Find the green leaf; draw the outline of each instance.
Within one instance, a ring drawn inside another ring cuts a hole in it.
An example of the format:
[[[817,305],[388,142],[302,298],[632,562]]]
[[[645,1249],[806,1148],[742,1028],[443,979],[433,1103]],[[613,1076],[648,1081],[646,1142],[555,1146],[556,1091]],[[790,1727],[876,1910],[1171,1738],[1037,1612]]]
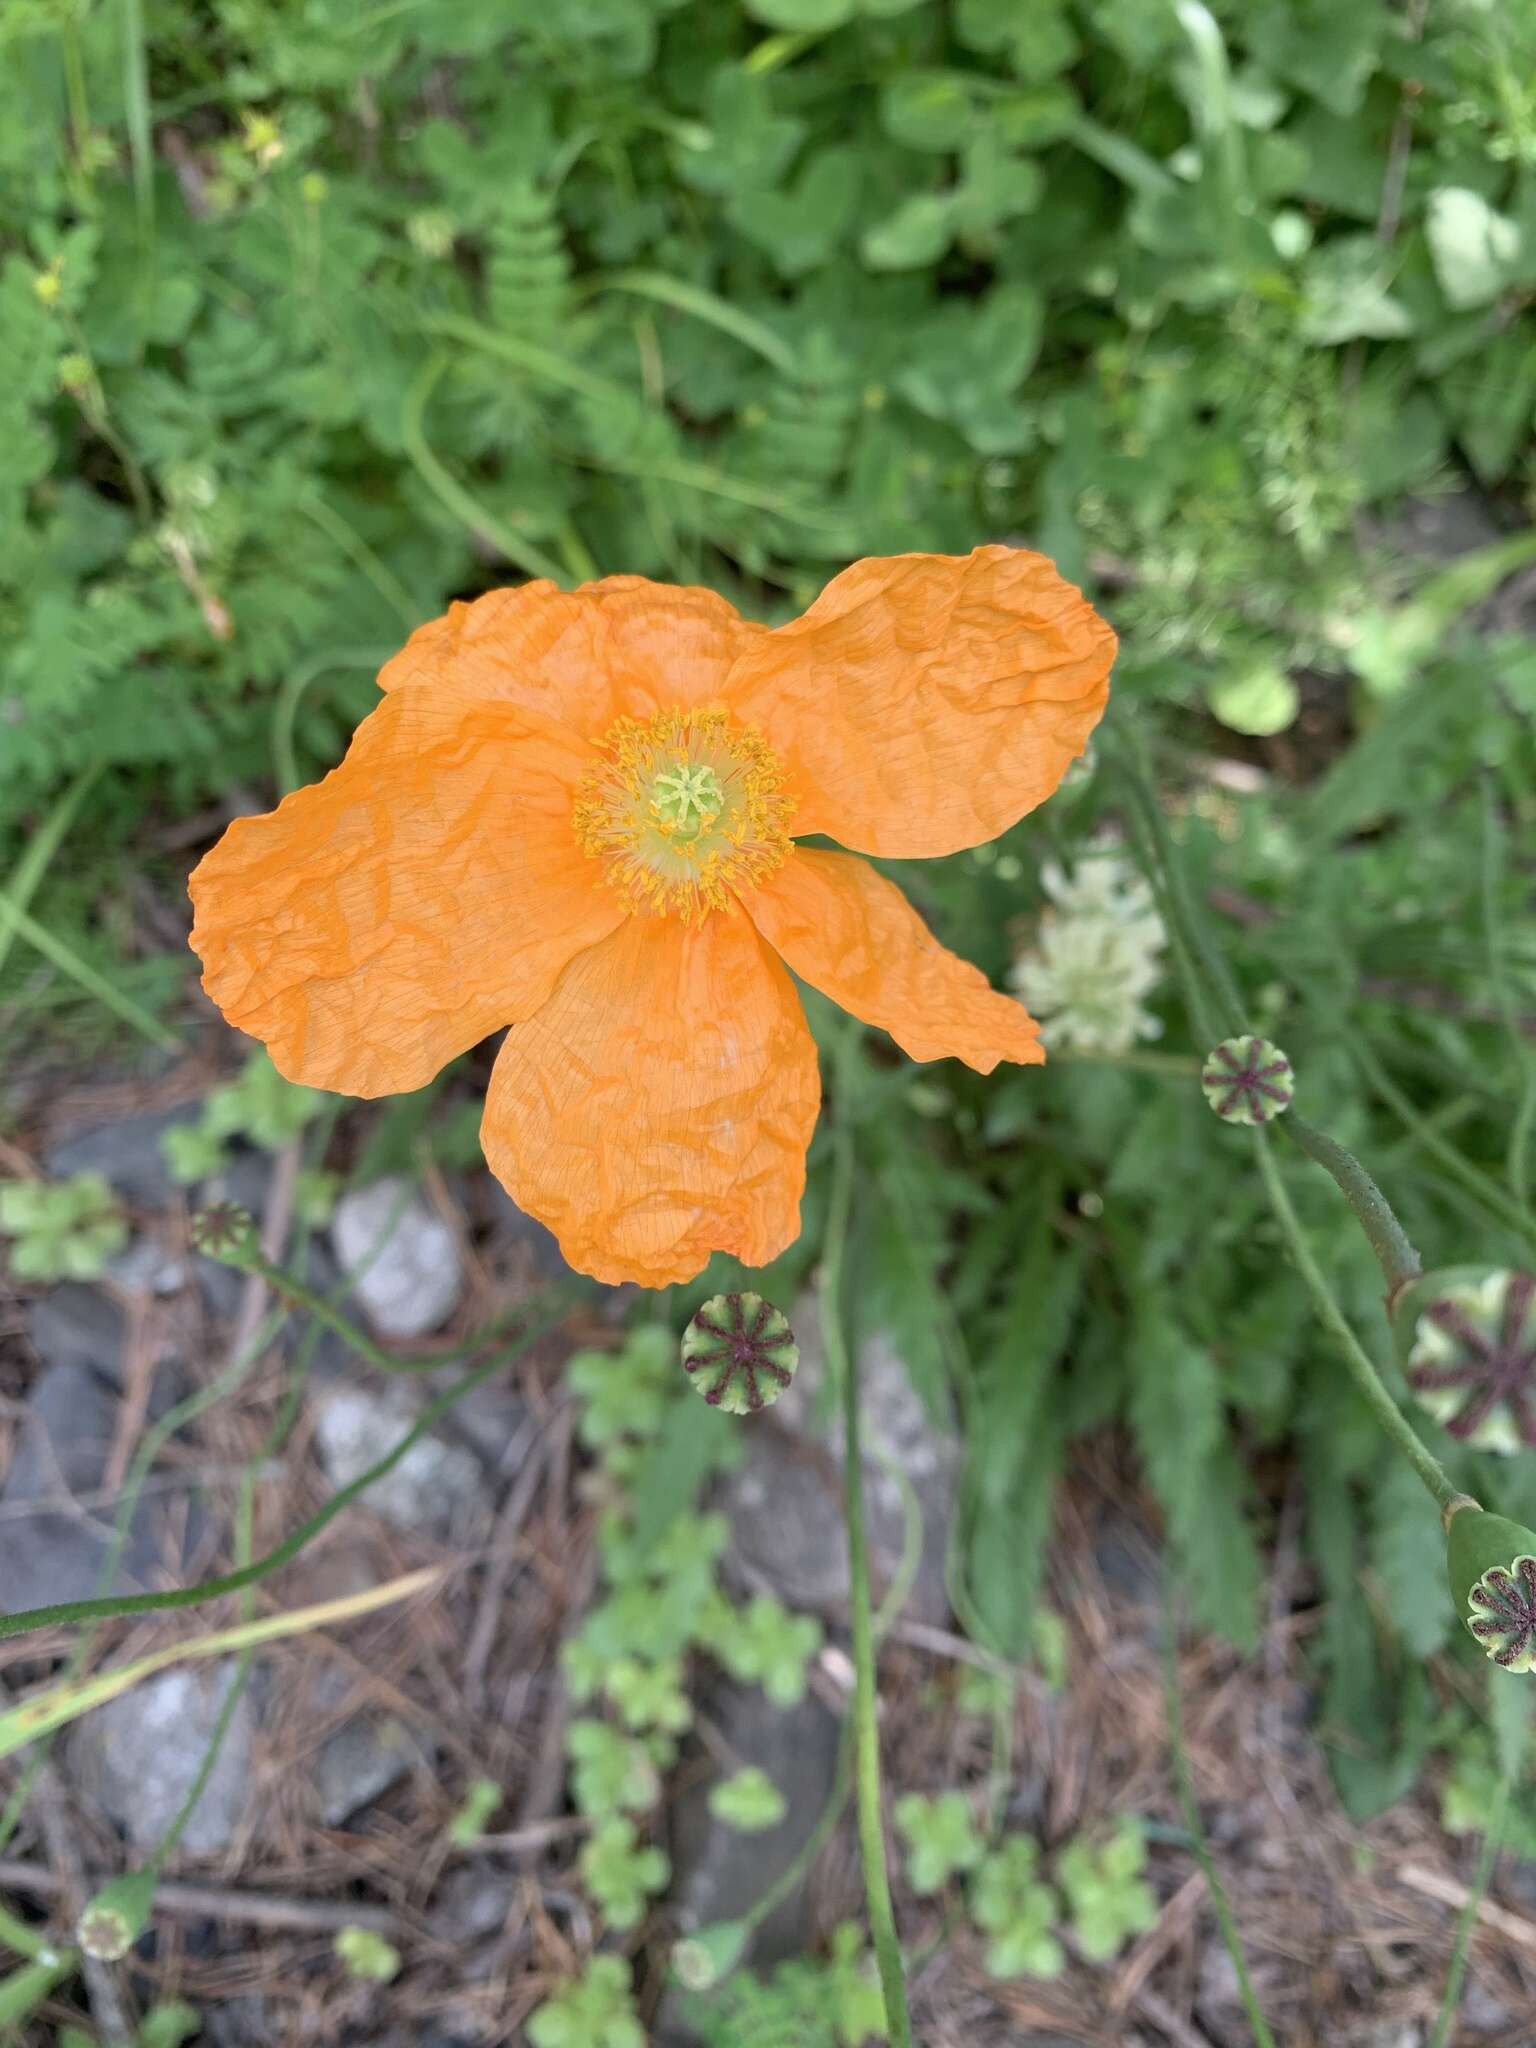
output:
[[[1390,259],[1374,235],[1343,235],[1314,249],[1303,270],[1304,301],[1299,324],[1303,337],[1321,345],[1334,345],[1357,338],[1391,339],[1411,333],[1414,323],[1408,309],[1390,293]]]
[[[911,270],[935,261],[947,250],[953,234],[952,202],[947,194],[922,193],[909,196],[886,219],[867,230],[860,244],[864,262],[873,270]]]
[[[931,1797],[912,1793],[898,1799],[893,1810],[894,1825],[908,1844],[906,1867],[908,1880],[915,1892],[925,1895],[941,1890],[951,1877],[974,1868],[985,1850],[965,1795],[954,1790]]]
[[[335,1953],[351,1977],[365,1982],[387,1984],[398,1975],[402,1962],[399,1951],[378,1933],[358,1926],[348,1926],[337,1933],[334,1943]]]
[[[1424,1659],[1442,1648],[1449,1638],[1455,1618],[1449,1601],[1444,1597],[1445,1541],[1438,1517],[1418,1478],[1405,1463],[1392,1459],[1375,1488],[1371,1500],[1370,1562],[1384,1592],[1389,1619],[1412,1656]]]
[[[1059,1901],[1050,1887],[1038,1882],[1039,1848],[1029,1836],[1012,1834],[977,1867],[969,1886],[970,1913],[976,1925],[991,1936],[985,1964],[990,1975],[1000,1979],[1028,1976],[1047,1979],[1059,1975],[1065,1964],[1065,1952],[1050,1931],[1059,1917]]]
[[[1256,1547],[1244,1514],[1241,1467],[1232,1447],[1214,1357],[1148,1297],[1137,1319],[1136,1355],[1131,1376],[1131,1422],[1153,1487],[1163,1507],[1181,1581],[1202,1624],[1247,1650],[1257,1644],[1260,1571]]]
[[[646,2034],[636,2013],[631,1989],[629,1964],[620,1956],[600,1953],[590,1958],[583,1976],[558,1988],[554,1996],[539,2006],[528,2019],[528,2037],[533,2048],[645,2048]]]
[[[976,115],[975,102],[966,76],[947,70],[908,70],[882,88],[879,103],[881,124],[893,140],[915,150],[943,153],[958,150],[967,137]]]
[[[609,1923],[621,1931],[635,1926],[644,1915],[649,1898],[664,1889],[670,1873],[669,1858],[658,1848],[640,1845],[635,1824],[627,1818],[612,1818],[602,1821],[585,1844],[578,1859],[578,1867],[589,1892]]]
[[[787,1803],[772,1779],[758,1766],[748,1766],[712,1788],[708,1802],[711,1813],[730,1827],[745,1833],[761,1832],[777,1826],[787,1812]]]
[[[727,218],[743,235],[768,254],[781,275],[794,278],[824,266],[851,230],[860,203],[863,159],[857,150],[836,146],[810,154],[791,186],[781,191],[750,189],[733,194],[727,205]]]

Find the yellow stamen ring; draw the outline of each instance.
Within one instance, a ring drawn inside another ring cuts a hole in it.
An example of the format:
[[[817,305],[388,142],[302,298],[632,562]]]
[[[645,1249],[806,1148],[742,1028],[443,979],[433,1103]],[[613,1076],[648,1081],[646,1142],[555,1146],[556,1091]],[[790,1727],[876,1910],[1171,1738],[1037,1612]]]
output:
[[[674,708],[645,721],[622,718],[600,742],[605,759],[581,781],[573,811],[574,827],[587,854],[603,862],[606,878],[634,907],[698,922],[710,909],[729,909],[734,893],[757,885],[780,865],[791,847],[787,827],[794,805],[781,791],[783,777],[778,762],[756,727],[740,724],[723,710]]]

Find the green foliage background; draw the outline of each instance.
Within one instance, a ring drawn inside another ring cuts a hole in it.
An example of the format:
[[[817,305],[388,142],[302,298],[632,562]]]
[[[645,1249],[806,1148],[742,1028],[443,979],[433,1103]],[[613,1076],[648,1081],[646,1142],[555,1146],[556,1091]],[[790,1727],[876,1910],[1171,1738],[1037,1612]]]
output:
[[[1536,647],[1506,624],[1473,638],[1456,624],[1479,579],[1449,589],[1384,541],[1397,498],[1477,485],[1495,533],[1525,521],[1536,374],[1536,15],[1489,0],[1217,0],[750,0],[6,0],[0,46],[0,874],[23,865],[43,818],[83,770],[103,771],[31,909],[100,980],[174,1019],[187,962],[141,941],[129,884],[178,887],[178,825],[235,792],[253,802],[337,759],[385,654],[448,599],[521,577],[627,571],[716,585],[756,617],[788,617],[853,556],[1024,536],[1097,593],[1124,636],[1118,706],[1150,730],[1193,892],[1209,900],[1254,1019],[1284,1040],[1312,1116],[1368,1158],[1434,1261],[1530,1254],[1509,1127],[1532,1057],[1508,1025],[1536,984],[1528,856],[1536,810]],[[1179,1060],[1204,1052],[1169,995],[1164,1068],[1069,1061],[1011,1080],[871,1063],[861,1073],[857,1297],[972,1447],[951,1578],[971,1627],[1022,1655],[1054,1476],[1074,1435],[1120,1417],[1166,1510],[1170,1542],[1199,1618],[1251,1646],[1279,1448],[1301,1458],[1309,1546],[1328,1605],[1319,1645],[1345,1789],[1362,1810],[1408,1783],[1432,1722],[1424,1659],[1449,1637],[1432,1515],[1387,1456],[1280,1260],[1244,1142],[1215,1125]],[[1112,750],[1099,775],[996,848],[903,877],[949,941],[999,976],[1044,853],[1069,858],[1123,802]],[[99,1006],[19,943],[0,965],[0,1012],[12,1037],[100,1039]],[[1380,1336],[1378,1275],[1315,1172],[1295,1167],[1296,1198],[1359,1325]],[[1530,1521],[1536,1477],[1460,1459],[1477,1492]],[[815,1248],[816,1179],[805,1240],[766,1285],[785,1299]],[[1217,754],[1274,770],[1251,784],[1204,773]]]

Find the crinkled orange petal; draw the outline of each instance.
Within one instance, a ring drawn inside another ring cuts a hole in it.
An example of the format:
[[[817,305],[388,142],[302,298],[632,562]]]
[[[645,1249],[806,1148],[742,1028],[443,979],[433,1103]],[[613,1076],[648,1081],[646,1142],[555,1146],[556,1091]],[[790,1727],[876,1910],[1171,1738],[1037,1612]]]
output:
[[[793,827],[797,835],[825,834],[858,851],[891,857],[939,856],[992,839],[1053,792],[1104,710],[1115,634],[1045,557],[1025,550],[987,545],[964,557],[913,554],[861,561],[834,579],[802,618],[767,634],[744,651],[730,680],[729,701],[735,714],[758,723],[785,767],[799,804]]]
[[[697,925],[641,914],[570,964],[545,1007],[510,1030],[496,1061],[481,1130],[485,1159],[517,1204],[553,1230],[570,1265],[605,1282],[637,1281],[653,1288],[693,1278],[717,1249],[759,1266],[783,1251],[797,1236],[806,1154],[820,1101],[816,1053],[792,983],[747,916],[716,912]]]
[[[273,813],[237,820],[196,869],[189,884],[197,913],[191,943],[204,962],[203,986],[231,1023],[266,1044],[278,1069],[291,1080],[367,1097],[415,1089],[488,1033],[539,1008],[573,955],[609,934],[627,913],[582,853],[571,824],[573,786],[595,756],[574,734],[509,702],[484,702],[457,690],[405,689],[386,699],[358,728],[343,763],[319,783],[289,795]]]
[[[656,584],[635,575],[608,577],[565,593],[546,579],[491,592],[471,602],[454,602],[445,615],[416,629],[403,649],[383,666],[378,681],[386,692],[408,683],[449,681],[488,697],[510,699],[557,718],[588,737],[600,738],[621,715],[648,718],[663,708],[704,704],[722,697],[729,669],[767,630],[743,620],[726,600],[708,589]]]
[[[760,931],[797,975],[860,1019],[887,1031],[910,1057],[919,1062],[954,1056],[981,1073],[990,1073],[999,1062],[1042,1063],[1037,1025],[1019,1002],[991,988],[980,971],[936,942],[904,894],[860,857],[798,846],[778,871],[741,899]]]

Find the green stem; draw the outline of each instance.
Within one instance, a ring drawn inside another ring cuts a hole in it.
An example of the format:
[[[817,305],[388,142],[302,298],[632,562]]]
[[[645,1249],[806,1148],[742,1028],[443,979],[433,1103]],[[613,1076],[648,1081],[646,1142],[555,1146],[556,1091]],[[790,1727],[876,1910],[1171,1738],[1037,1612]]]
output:
[[[300,781],[293,732],[302,700],[311,685],[322,675],[333,670],[376,671],[394,650],[375,646],[342,646],[322,650],[288,672],[274,702],[271,724],[271,748],[276,782],[282,795],[295,791]]]
[[[1409,1425],[1339,1307],[1310,1250],[1273,1155],[1266,1131],[1253,1132],[1257,1157],[1274,1212],[1321,1321],[1337,1341],[1351,1373],[1382,1430],[1409,1462],[1443,1512],[1456,1500],[1465,1498]]]
[[[853,1141],[846,1120],[845,1090],[834,1096],[835,1129],[831,1201],[825,1241],[820,1296],[823,1344],[829,1370],[841,1384],[845,1420],[844,1499],[850,1570],[850,1619],[855,1676],[854,1717],[858,1830],[868,1912],[885,2007],[889,2038],[896,2048],[911,2048],[912,2040],[902,1961],[888,1879],[882,1819],[878,1726],[876,1718],[875,1654],[867,1536],[864,1517],[858,1362],[845,1338],[840,1299],[854,1167]],[[845,1074],[855,1039],[850,1038],[841,1066]]]
[[[820,1816],[801,1850],[768,1889],[742,1916],[743,1926],[759,1925],[798,1884],[814,1863],[836,1826],[848,1799],[852,1761],[852,1723],[845,1723],[839,1746],[832,1789]],[[902,1494],[904,1521],[902,1553],[873,1621],[873,1639],[877,1648],[906,1604],[921,1564],[923,1536],[920,1505],[911,1482],[893,1459],[886,1459],[884,1467]]]
[[[442,1370],[497,1339],[505,1322],[524,1319],[527,1306],[480,1329],[465,1343],[447,1351],[415,1358],[401,1358],[384,1350],[336,1308],[332,1300],[320,1294],[296,1274],[272,1262],[254,1245],[225,1260],[238,1270],[259,1274],[283,1303],[301,1309],[342,1339],[348,1348],[374,1369],[394,1375],[417,1375]],[[551,1291],[545,1304],[553,1317],[574,1307],[574,1295]],[[380,1255],[393,1224],[393,1218],[370,1255],[369,1264]]]
[[[89,210],[93,204],[93,180],[90,162],[90,118],[86,80],[78,24],[79,9],[74,9],[61,24],[62,51],[74,157],[73,170],[85,207]]]
[[[0,896],[0,907],[9,912],[25,912],[85,798],[102,772],[101,763],[87,767],[69,786],[29,842]],[[5,963],[17,929],[7,916],[0,915],[0,967]]]
[[[131,998],[123,994],[92,965],[6,897],[0,896],[0,932],[13,932],[73,980],[105,1008],[164,1051],[180,1051],[181,1041]]]
[[[501,517],[480,503],[445,467],[426,440],[424,425],[426,403],[451,362],[445,353],[432,355],[406,394],[401,421],[401,442],[419,475],[449,513],[471,531],[491,540],[507,560],[531,577],[546,577],[558,583],[562,581],[562,568],[533,543],[516,534]]]
[[[1423,1272],[1421,1259],[1375,1181],[1349,1151],[1291,1110],[1284,1119],[1281,1127],[1310,1157],[1330,1173],[1353,1210],[1381,1266],[1389,1287],[1389,1299]]]
[[[1503,847],[1503,837],[1491,774],[1485,770],[1483,782],[1483,839],[1481,873],[1482,906],[1490,976],[1511,1048],[1512,1059],[1521,1077],[1521,1100],[1511,1125],[1506,1174],[1515,1198],[1522,1208],[1530,1208],[1531,1192],[1528,1156],[1532,1132],[1536,1129],[1536,1059],[1522,1029],[1516,997],[1509,979],[1499,900]]]
[[[0,1905],[0,1944],[30,1961],[37,1962],[50,1952],[50,1945],[34,1929],[14,1916]]]
[[[1187,990],[1197,1021],[1212,1043],[1226,1035],[1241,1035],[1246,1029],[1245,1014],[1237,987],[1223,957],[1211,945],[1191,897],[1164,818],[1155,796],[1150,769],[1139,733],[1128,724],[1124,738],[1131,760],[1122,762],[1124,777],[1145,843],[1150,850],[1166,921],[1186,968]]]

